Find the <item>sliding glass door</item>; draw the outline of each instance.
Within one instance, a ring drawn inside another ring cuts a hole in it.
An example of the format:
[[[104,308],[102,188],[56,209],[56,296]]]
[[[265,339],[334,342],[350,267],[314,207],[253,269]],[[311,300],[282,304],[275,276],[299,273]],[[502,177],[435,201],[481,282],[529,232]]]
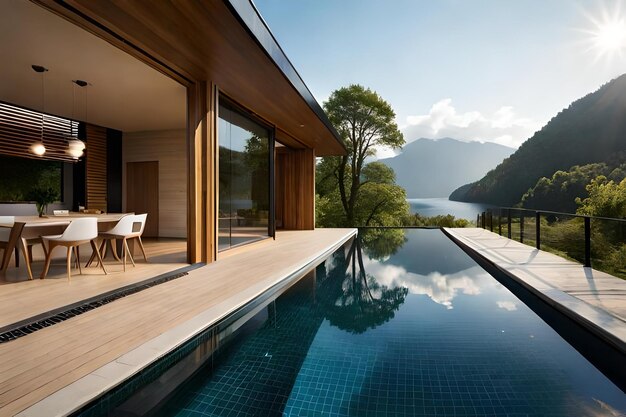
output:
[[[270,236],[270,152],[272,147],[270,141],[270,131],[227,104],[221,103],[219,107],[219,218],[218,250],[222,250]]]

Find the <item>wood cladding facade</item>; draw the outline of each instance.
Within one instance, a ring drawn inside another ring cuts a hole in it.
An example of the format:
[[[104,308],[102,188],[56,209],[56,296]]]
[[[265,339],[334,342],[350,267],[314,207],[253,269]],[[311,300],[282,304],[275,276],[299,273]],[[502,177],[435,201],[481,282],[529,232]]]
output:
[[[277,227],[287,230],[314,230],[315,222],[315,156],[312,149],[300,149],[278,148],[276,154],[276,173],[275,177],[276,189],[276,213]]]
[[[277,221],[284,229],[309,230],[314,228],[315,218],[314,192],[315,172],[315,156],[345,154],[345,147],[319,107],[306,87],[286,58],[275,60],[282,53],[269,32],[258,34],[267,29],[250,2],[229,0],[201,1],[184,0],[175,2],[140,0],[135,1],[113,0],[102,2],[87,0],[32,0],[40,5],[94,34],[182,84],[187,88],[187,130],[185,140],[185,166],[180,162],[180,170],[186,174],[186,229],[189,262],[211,262],[217,259],[218,155],[218,104],[221,93],[272,127],[276,138],[287,147],[276,154],[275,198]]]

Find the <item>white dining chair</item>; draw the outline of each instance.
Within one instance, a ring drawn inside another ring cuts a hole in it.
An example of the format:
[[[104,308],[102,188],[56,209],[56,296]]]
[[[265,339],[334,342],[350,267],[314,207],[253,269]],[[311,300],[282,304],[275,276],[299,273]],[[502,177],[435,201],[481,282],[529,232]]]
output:
[[[108,274],[105,268],[97,246],[94,241],[98,236],[98,230],[97,219],[92,217],[73,219],[61,235],[49,236],[41,236],[45,247],[47,244],[47,253],[43,273],[42,271],[41,279],[45,278],[50,266],[52,251],[56,246],[62,246],[67,248],[67,267],[68,281],[71,280],[71,257],[74,250],[78,263],[79,273],[82,274],[82,270],[80,266],[80,259],[79,247],[81,244],[90,243],[92,248],[98,259],[104,273]]]
[[[137,239],[145,261],[147,262],[147,258],[144,246],[141,240],[141,236],[144,230],[147,217],[147,214],[134,215],[130,214],[121,218],[113,228],[105,232],[100,233],[98,238],[103,240],[100,247],[106,254],[106,245],[107,241],[117,240],[121,240],[122,242],[123,259],[121,260],[116,256],[117,259],[123,262],[123,270],[126,271],[126,264],[127,258],[130,258],[132,265],[135,266],[134,259],[129,249],[128,241],[132,239]],[[113,244],[111,242],[111,246],[113,249]],[[88,264],[93,260],[92,258]],[[115,251],[113,250],[114,254],[115,257]]]
[[[130,239],[136,238],[138,242],[144,258],[144,261],[147,263],[148,262],[144,246],[141,237],[144,231],[147,219],[148,213],[143,214],[135,215],[135,218],[133,226],[133,234]]]

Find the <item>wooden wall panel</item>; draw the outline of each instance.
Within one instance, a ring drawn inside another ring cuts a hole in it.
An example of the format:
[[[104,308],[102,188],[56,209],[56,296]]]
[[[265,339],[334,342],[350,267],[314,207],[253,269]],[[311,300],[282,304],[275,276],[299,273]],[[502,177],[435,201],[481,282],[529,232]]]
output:
[[[130,162],[159,161],[159,237],[176,237],[183,238],[187,237],[187,163],[186,159],[187,155],[186,134],[185,130],[168,130],[166,131],[156,131],[124,133],[122,138],[124,168],[122,184],[126,185],[126,164]],[[125,190],[123,205],[125,211],[127,206]]]
[[[126,165],[126,211],[139,214],[144,213],[148,214],[143,236],[148,237],[159,237],[159,161],[145,161],[143,162],[128,162]]]
[[[281,224],[283,229],[292,230],[313,230],[315,225],[315,155],[313,149],[299,149],[277,148],[276,157],[276,209],[277,227]]]
[[[85,185],[86,189],[86,208],[107,211],[107,149],[106,128],[88,124],[86,126],[86,151],[85,155],[86,177]]]

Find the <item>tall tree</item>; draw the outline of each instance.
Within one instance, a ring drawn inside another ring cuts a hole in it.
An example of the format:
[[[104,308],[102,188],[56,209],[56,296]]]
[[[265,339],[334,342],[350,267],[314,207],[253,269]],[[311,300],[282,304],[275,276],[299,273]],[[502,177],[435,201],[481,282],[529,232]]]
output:
[[[375,92],[360,85],[351,85],[334,91],[324,106],[329,118],[345,142],[348,151],[345,156],[325,158],[318,168],[318,189],[322,196],[326,193],[332,193],[337,186],[340,201],[345,215],[345,225],[352,226],[356,225],[357,218],[356,214],[361,188],[365,183],[362,179],[363,170],[366,164],[366,157],[374,155],[376,146],[383,146],[393,148],[400,148],[405,142],[403,136],[394,120],[395,113],[389,104]]]

